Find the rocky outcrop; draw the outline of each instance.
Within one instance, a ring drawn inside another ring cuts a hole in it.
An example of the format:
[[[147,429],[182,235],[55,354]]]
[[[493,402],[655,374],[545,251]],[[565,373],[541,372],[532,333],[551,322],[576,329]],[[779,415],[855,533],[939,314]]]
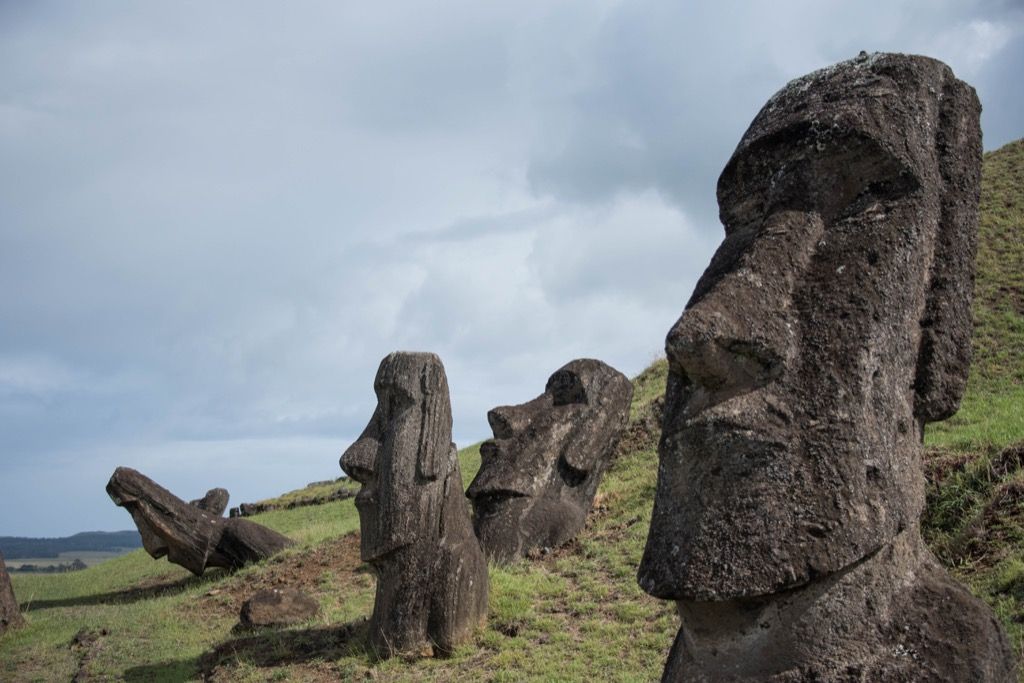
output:
[[[494,437],[480,445],[481,468],[466,492],[474,507],[474,529],[488,558],[505,563],[525,555],[531,548],[555,548],[572,539],[583,528],[601,478],[611,462],[628,418],[633,389],[627,377],[599,360],[579,359],[566,364],[549,377],[543,394],[523,405],[497,407],[487,413]]]
[[[970,357],[971,299],[981,155],[978,100],[973,90],[935,59],[901,55],[865,55],[796,80],[772,97],[752,123],[719,179],[718,198],[727,234],[666,342],[669,368],[654,513],[638,579],[645,591],[677,602],[683,623],[665,669],[665,681],[1015,681],[1013,654],[991,611],[947,575],[921,541],[919,523],[924,497],[920,439],[924,424],[953,414],[964,390]]]
[[[0,637],[8,630],[21,626],[24,622],[21,612],[13,591],[2,553],[0,553]]]
[[[306,496],[283,502],[267,502],[243,503],[229,511],[229,517],[245,517],[277,510],[284,510],[323,504],[352,498],[356,495],[356,491],[339,484],[338,488],[330,493]],[[314,482],[311,486],[334,482]]]
[[[168,560],[185,568],[200,576],[208,567],[239,568],[249,563],[265,559],[293,544],[290,539],[268,528],[244,519],[225,519],[188,504],[137,471],[124,467],[118,467],[105,488],[116,505],[126,508],[131,515],[142,538],[144,548],[155,559],[166,556]]]
[[[417,652],[430,645],[435,654],[445,655],[470,635],[486,616],[488,589],[487,565],[473,531],[454,444],[451,440],[452,417],[446,376],[439,357],[428,353],[392,353],[381,362],[374,384],[378,402],[372,418],[359,439],[346,450],[340,461],[342,469],[362,486],[354,501],[360,515],[362,560],[369,563],[377,577],[375,602],[370,624],[370,644],[381,658],[400,652]]]

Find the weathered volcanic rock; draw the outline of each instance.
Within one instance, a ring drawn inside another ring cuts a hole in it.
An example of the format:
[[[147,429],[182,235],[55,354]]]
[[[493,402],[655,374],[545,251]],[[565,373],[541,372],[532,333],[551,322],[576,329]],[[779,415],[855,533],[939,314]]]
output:
[[[566,364],[549,377],[543,394],[523,405],[496,407],[487,416],[495,437],[481,445],[481,468],[466,492],[474,507],[474,529],[488,558],[501,562],[509,562],[536,547],[558,547],[573,538],[583,527],[601,479],[610,462],[627,421],[633,390],[627,377],[599,360],[579,359]]]
[[[229,500],[229,492],[223,488],[214,488],[207,491],[203,498],[190,501],[189,504],[218,517],[223,515]]]
[[[240,622],[246,626],[266,626],[287,625],[305,621],[315,616],[319,611],[319,602],[297,589],[285,588],[283,589],[268,589],[257,592],[243,604],[240,613]]]
[[[239,568],[249,563],[265,559],[293,544],[291,540],[275,531],[245,519],[225,519],[188,504],[137,471],[123,466],[115,470],[106,488],[108,494],[115,503],[129,511],[141,535],[144,548],[155,560],[166,555],[168,560],[185,568],[197,575],[201,575],[207,567]]]
[[[369,642],[381,658],[399,652],[413,652],[432,644],[435,654],[446,655],[486,617],[488,588],[487,565],[473,531],[454,444],[451,440],[452,417],[446,376],[440,360],[434,353],[392,353],[381,362],[374,384],[379,403],[362,436],[341,456],[341,468],[362,486],[355,499],[361,523],[361,558],[372,566],[378,578]]]
[[[20,609],[13,591],[2,553],[0,553],[0,636],[8,630],[21,626],[24,622]]]
[[[1012,653],[990,610],[947,575],[921,542],[918,522],[924,498],[920,440],[924,424],[955,413],[966,382],[970,355],[971,303],[981,156],[978,101],[975,92],[934,59],[901,55],[865,55],[795,80],[771,98],[752,123],[719,179],[718,196],[726,236],[665,344],[670,365],[654,512],[639,575],[640,585],[654,596],[677,601],[683,622],[665,672],[665,681],[1014,681]]]

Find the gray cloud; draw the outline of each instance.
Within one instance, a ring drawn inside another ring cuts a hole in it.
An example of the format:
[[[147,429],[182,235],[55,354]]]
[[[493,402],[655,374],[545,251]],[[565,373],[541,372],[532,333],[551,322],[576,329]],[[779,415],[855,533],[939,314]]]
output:
[[[372,378],[381,357],[397,348],[440,352],[450,375],[457,440],[467,443],[487,436],[486,409],[536,396],[550,372],[575,356],[597,356],[632,374],[652,360],[720,236],[714,192],[718,172],[761,103],[788,79],[866,48],[924,52],[944,59],[980,90],[989,147],[1019,136],[1023,19],[1017,3],[907,1],[836,6],[813,2],[693,4],[584,2],[370,6],[322,2],[282,10],[262,3],[0,3],[0,434],[0,534],[67,534],[85,528],[124,528],[129,520],[105,499],[103,484],[116,464],[134,465],[187,496],[223,484],[241,502],[338,474],[337,455],[361,429],[373,408]]]

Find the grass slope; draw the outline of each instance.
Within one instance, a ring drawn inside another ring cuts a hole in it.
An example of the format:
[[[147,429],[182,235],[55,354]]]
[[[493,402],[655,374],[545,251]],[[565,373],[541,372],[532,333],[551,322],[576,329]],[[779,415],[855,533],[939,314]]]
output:
[[[673,607],[639,591],[634,578],[648,528],[655,484],[657,424],[667,365],[662,359],[637,376],[630,426],[617,460],[605,478],[584,532],[566,547],[491,571],[490,614],[486,625],[449,659],[373,661],[362,645],[366,617],[372,609],[374,580],[358,559],[358,519],[351,500],[266,513],[253,518],[298,540],[298,546],[267,562],[233,573],[214,571],[201,578],[138,551],[72,575],[12,577],[29,624],[0,640],[0,681],[68,680],[81,673],[85,680],[180,681],[205,678],[216,681],[315,681],[365,679],[388,681],[581,681],[657,681],[678,623]],[[1024,438],[1019,422],[1024,362],[1021,357],[1022,274],[1021,167],[1024,144],[1015,143],[986,157],[975,342],[977,365],[960,415],[927,431],[930,491],[924,526],[929,543],[951,570],[998,611],[1019,650],[1024,639],[1024,448],[1010,445]],[[298,586],[321,601],[322,615],[292,628],[239,632],[236,626],[240,603],[258,588],[281,585]],[[466,483],[480,466],[477,446],[459,452]],[[294,501],[311,494],[300,490],[282,497]]]

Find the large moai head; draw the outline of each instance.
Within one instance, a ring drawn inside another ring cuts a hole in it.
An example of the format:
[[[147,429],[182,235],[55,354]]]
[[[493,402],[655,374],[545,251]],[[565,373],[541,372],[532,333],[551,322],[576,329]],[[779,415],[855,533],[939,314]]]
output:
[[[719,179],[718,198],[726,236],[665,343],[670,365],[655,507],[638,581],[647,592],[666,599],[704,601],[763,595],[794,587],[851,565],[916,525],[923,504],[920,441],[924,423],[950,416],[958,405],[966,381],[970,351],[972,287],[981,150],[978,97],[942,63],[922,56],[865,55],[795,80],[770,99],[751,124]]]
[[[535,547],[556,547],[571,539],[583,527],[601,479],[611,460],[628,418],[633,386],[624,375],[599,360],[577,359],[563,366],[549,377],[543,394],[522,405],[496,407],[487,413],[494,437],[481,445],[481,468],[466,492],[474,506],[474,527],[486,555],[498,561],[509,562]]]
[[[374,383],[377,406],[368,424],[356,442],[345,451],[340,461],[341,468],[362,486],[355,499],[361,521],[361,553],[363,561],[372,562],[417,541],[428,543],[437,539],[444,481],[452,455],[451,429],[452,421],[448,385],[442,362],[435,354],[396,352],[385,357],[380,364]]]

